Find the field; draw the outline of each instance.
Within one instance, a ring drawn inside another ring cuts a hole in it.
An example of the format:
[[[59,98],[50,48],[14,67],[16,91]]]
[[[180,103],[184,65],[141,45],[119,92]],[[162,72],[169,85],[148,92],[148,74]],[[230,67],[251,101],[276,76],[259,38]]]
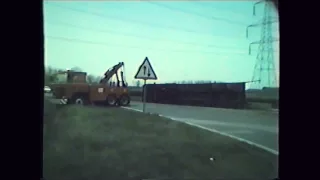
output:
[[[160,117],[156,115],[149,115],[118,108],[106,108],[69,106],[58,109],[46,101],[45,105],[44,134],[44,177],[48,180],[83,180],[92,179],[96,180],[117,179],[133,179],[162,178],[168,177],[176,179],[190,178],[199,179],[215,178],[232,179],[271,179],[277,176],[277,157],[261,150],[235,140]]]

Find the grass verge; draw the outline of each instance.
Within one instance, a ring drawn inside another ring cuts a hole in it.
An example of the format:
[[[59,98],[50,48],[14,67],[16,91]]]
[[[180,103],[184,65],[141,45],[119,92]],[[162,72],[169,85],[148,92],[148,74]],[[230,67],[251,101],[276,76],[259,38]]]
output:
[[[177,179],[189,178],[202,179],[213,179],[217,178],[230,179],[270,179],[277,176],[277,157],[261,150],[235,140],[154,115],[148,115],[118,108],[101,108],[69,106],[58,111],[54,118],[47,118],[44,123],[46,127],[44,134],[44,177],[48,180],[96,180],[160,178],[170,177]]]

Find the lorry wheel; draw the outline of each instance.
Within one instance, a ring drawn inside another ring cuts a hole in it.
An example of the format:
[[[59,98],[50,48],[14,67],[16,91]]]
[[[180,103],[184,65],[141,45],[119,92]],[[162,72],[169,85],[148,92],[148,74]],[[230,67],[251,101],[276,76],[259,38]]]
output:
[[[87,104],[87,99],[83,96],[74,96],[72,99],[72,104],[78,105],[82,106]]]
[[[127,95],[123,95],[120,97],[119,104],[120,102],[120,106],[126,106],[130,104],[130,97]]]
[[[74,104],[79,105],[84,105],[84,100],[80,97],[76,99],[75,98]]]
[[[106,100],[106,104],[109,106],[115,106],[117,103],[117,99],[115,95],[108,95]]]

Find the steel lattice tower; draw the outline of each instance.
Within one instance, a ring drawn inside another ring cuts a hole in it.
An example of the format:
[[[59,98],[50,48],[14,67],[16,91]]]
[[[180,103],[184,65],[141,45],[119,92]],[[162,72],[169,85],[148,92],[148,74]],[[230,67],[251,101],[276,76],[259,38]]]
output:
[[[272,24],[279,21],[274,17],[272,17],[272,4],[267,1],[260,1],[255,3],[253,9],[253,15],[255,15],[255,9],[256,5],[263,3],[264,7],[264,12],[262,20],[259,23],[250,25],[247,28],[247,39],[248,37],[248,29],[251,27],[261,27],[260,40],[250,43],[249,48],[249,56],[251,53],[251,45],[258,45],[258,51],[256,57],[256,61],[255,65],[251,84],[249,89],[261,89],[264,87],[277,87],[277,82],[276,69],[274,61],[274,56],[273,43],[279,39],[274,38],[272,32]]]

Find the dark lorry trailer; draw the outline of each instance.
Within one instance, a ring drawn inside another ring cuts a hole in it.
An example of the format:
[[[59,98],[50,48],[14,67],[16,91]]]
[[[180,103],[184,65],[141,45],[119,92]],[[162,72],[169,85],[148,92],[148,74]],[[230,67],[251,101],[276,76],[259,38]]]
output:
[[[203,106],[210,107],[231,108],[240,109],[245,108],[246,102],[245,86],[245,82],[238,83],[217,83],[195,84],[147,84],[146,87],[147,89],[146,102],[152,103],[173,104],[180,105]],[[143,100],[143,93],[142,98]]]

